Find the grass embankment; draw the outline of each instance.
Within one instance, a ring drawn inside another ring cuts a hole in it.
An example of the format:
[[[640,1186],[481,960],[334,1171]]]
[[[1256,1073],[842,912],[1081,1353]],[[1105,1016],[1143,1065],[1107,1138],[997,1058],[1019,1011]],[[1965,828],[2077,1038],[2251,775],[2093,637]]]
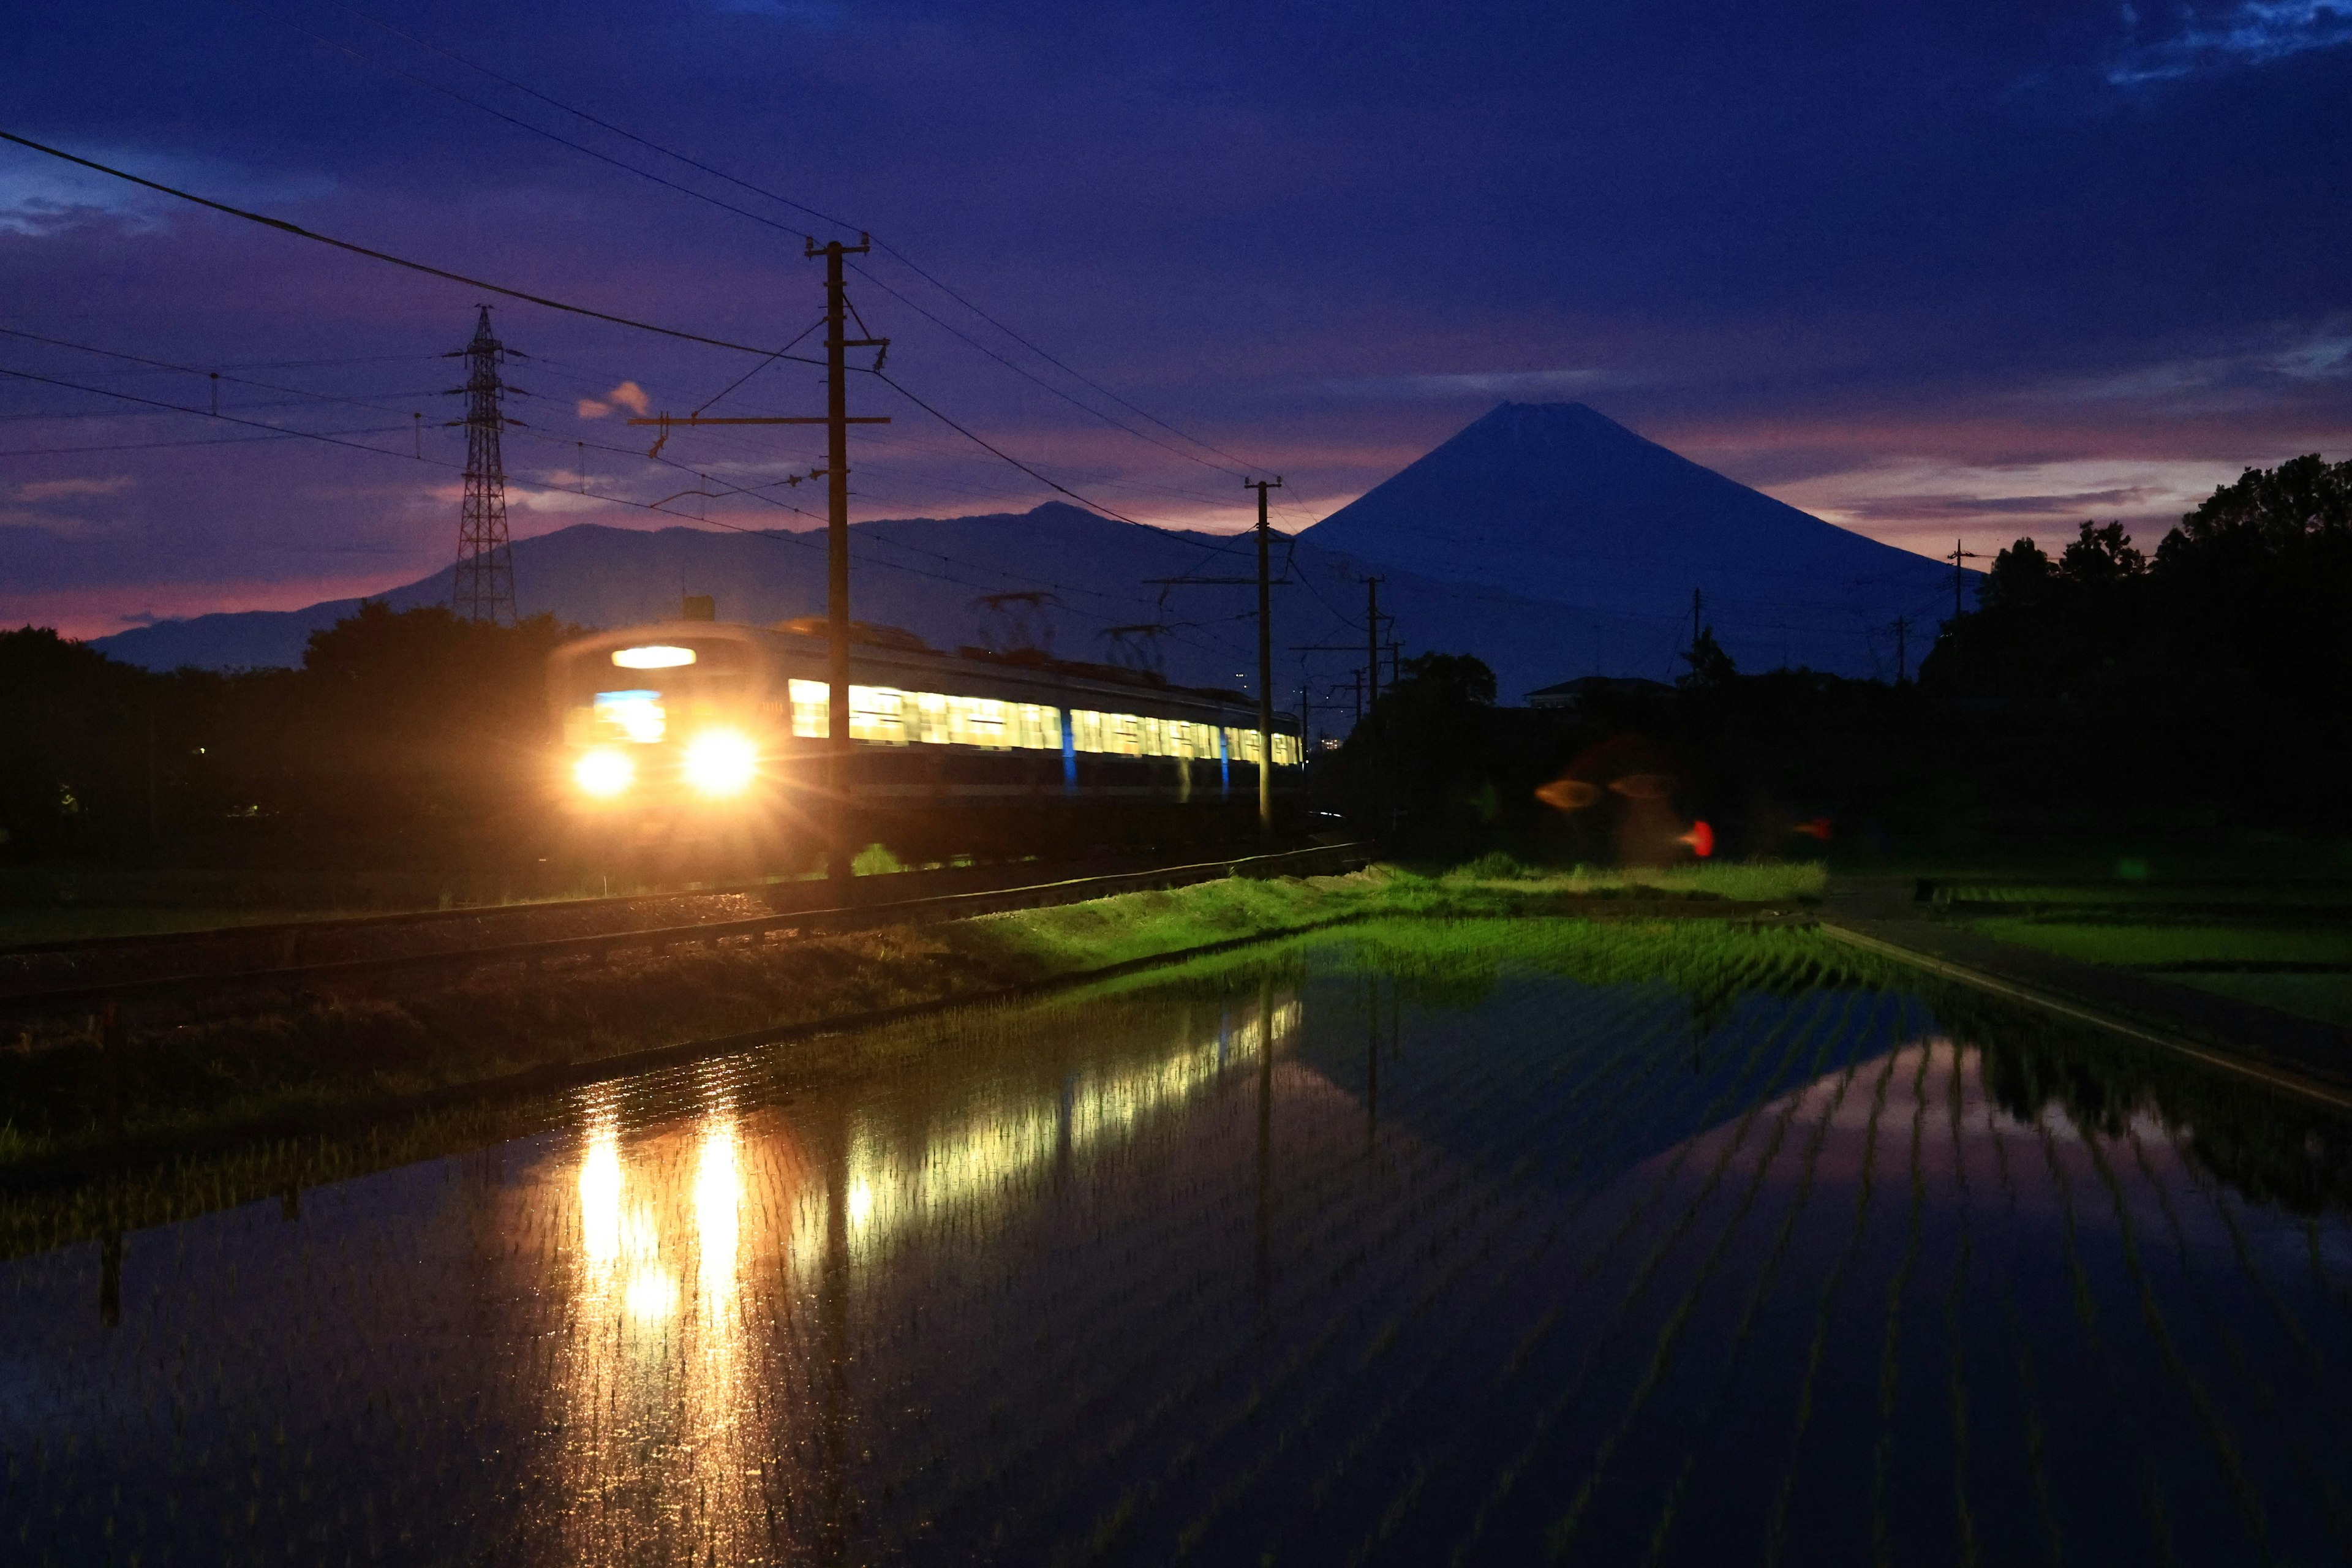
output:
[[[1427,877],[1384,868],[1337,879],[1224,881],[925,927],[622,955],[615,962],[486,975],[444,989],[398,996],[292,999],[274,1014],[131,1029],[121,1052],[106,1054],[87,1027],[27,1032],[0,1056],[0,1169],[242,1129],[307,1127],[361,1108],[411,1101],[471,1085],[557,1074],[690,1042],[803,1027],[1013,990],[1224,942],[1379,915],[1455,918],[1549,913],[1592,898],[1684,896],[1696,911],[1726,897],[1776,887],[1790,908],[1820,880],[1807,867],[1760,876],[1730,868],[1673,882],[1576,874]]]
[[[2352,911],[2342,886],[2291,885],[2187,888],[2035,887],[1989,890],[1953,889],[1954,896],[1988,903],[2015,903],[2021,912],[1974,918],[1964,921],[1977,934],[2037,949],[2081,963],[2141,970],[2166,980],[2336,1025],[2352,1026]]]

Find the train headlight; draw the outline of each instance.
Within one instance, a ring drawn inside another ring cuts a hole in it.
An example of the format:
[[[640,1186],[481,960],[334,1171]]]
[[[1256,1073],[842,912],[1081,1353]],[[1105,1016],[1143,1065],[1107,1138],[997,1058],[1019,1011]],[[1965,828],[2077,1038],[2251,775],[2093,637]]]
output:
[[[608,799],[627,790],[635,780],[635,765],[625,754],[611,750],[595,750],[582,755],[574,763],[572,773],[574,783],[585,795]]]
[[[688,782],[705,795],[728,795],[740,793],[749,786],[756,773],[758,760],[757,747],[750,738],[733,730],[716,729],[700,731],[686,749],[683,770]]]

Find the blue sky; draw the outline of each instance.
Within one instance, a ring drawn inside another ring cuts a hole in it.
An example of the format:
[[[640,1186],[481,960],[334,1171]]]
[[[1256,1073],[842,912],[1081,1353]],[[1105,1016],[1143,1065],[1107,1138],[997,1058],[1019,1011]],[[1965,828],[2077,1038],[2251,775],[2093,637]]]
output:
[[[1931,553],[2118,516],[2148,536],[2242,466],[2352,447],[2351,6],[2258,2],[2198,5],[1022,5],[706,0],[674,6],[195,0],[170,6],[96,3],[0,22],[0,127],[354,240],[609,310],[767,346],[801,331],[820,300],[800,235],[845,229],[654,152],[495,79],[501,76],[885,240],[855,293],[907,388],[1076,492],[1147,521],[1233,526],[1246,518],[1235,467],[1285,472],[1287,527],[1321,516],[1502,398],[1585,400],[1654,438],[1830,519]],[[210,408],[210,379],[0,336],[0,616],[103,633],[142,615],[298,604],[418,576],[455,547],[455,473],[412,458],[461,456],[446,387],[478,296],[0,149],[0,327],[222,373],[235,426],[55,384]],[[802,434],[695,435],[672,446],[688,477],[636,458],[640,434],[581,411],[625,382],[681,412],[718,394],[752,361],[501,303],[527,432],[511,439],[516,531],[663,518],[595,498],[772,485],[814,455]],[[875,386],[859,389],[898,422],[863,450],[858,516],[937,514],[1031,505],[1053,492]],[[808,487],[671,505],[741,526],[807,525]],[[813,374],[778,363],[713,412],[814,412]],[[410,459],[262,435],[261,425],[333,432]],[[751,217],[615,167],[617,162],[747,210]]]

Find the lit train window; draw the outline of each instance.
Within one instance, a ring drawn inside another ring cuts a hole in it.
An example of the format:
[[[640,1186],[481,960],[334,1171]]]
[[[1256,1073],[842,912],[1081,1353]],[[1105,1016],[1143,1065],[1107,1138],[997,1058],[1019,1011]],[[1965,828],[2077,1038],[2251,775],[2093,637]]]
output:
[[[850,689],[852,739],[884,744],[952,744],[985,749],[1060,750],[1063,741],[1061,710],[1049,704],[1017,703],[993,699],[853,685]],[[1130,756],[1214,759],[1220,754],[1218,727],[1186,720],[1076,709],[1069,714],[1073,750],[1085,752]],[[820,680],[791,679],[787,684],[793,736],[822,740],[828,732],[827,685]],[[1255,730],[1225,729],[1225,751],[1236,760],[1255,761],[1259,742]],[[1273,752],[1276,764],[1295,764],[1300,757],[1297,737],[1276,733]]]

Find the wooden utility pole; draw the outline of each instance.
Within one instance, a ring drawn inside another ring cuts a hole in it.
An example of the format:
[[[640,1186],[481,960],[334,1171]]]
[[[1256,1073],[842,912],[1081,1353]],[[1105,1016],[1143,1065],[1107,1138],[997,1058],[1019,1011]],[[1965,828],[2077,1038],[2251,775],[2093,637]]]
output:
[[[1976,552],[1965,551],[1963,540],[1956,539],[1955,551],[1944,558],[1954,563],[1954,620],[1960,618],[1963,614],[1964,569],[1962,563],[1967,559],[1982,558]]]
[[[1283,484],[1280,475],[1271,481],[1244,479],[1244,488],[1254,489],[1257,494],[1256,544],[1257,620],[1259,663],[1258,692],[1260,752],[1258,762],[1258,815],[1261,837],[1270,842],[1274,836],[1272,785],[1274,713],[1269,550],[1268,490]]]
[[[628,420],[631,425],[660,426],[663,432],[653,449],[656,454],[675,426],[823,424],[827,427],[828,531],[827,566],[828,689],[826,753],[827,873],[834,883],[846,883],[854,850],[848,840],[848,758],[853,748],[849,708],[851,629],[848,513],[847,426],[854,424],[887,424],[888,416],[850,416],[846,410],[846,349],[866,347],[887,349],[889,340],[881,338],[847,339],[844,258],[869,252],[870,239],[863,235],[855,247],[835,240],[819,247],[812,238],[805,243],[804,257],[826,260],[827,413],[823,416],[750,417],[658,416]]]
[[[1896,640],[1898,670],[1896,685],[1904,684],[1907,677],[1907,633],[1909,622],[1907,616],[1899,616],[1893,624]]]
[[[1365,710],[1369,713],[1376,705],[1379,693],[1380,631],[1381,617],[1378,607],[1378,587],[1383,579],[1378,576],[1368,576],[1365,580],[1368,592],[1368,616],[1367,621],[1368,641],[1368,699]]]

